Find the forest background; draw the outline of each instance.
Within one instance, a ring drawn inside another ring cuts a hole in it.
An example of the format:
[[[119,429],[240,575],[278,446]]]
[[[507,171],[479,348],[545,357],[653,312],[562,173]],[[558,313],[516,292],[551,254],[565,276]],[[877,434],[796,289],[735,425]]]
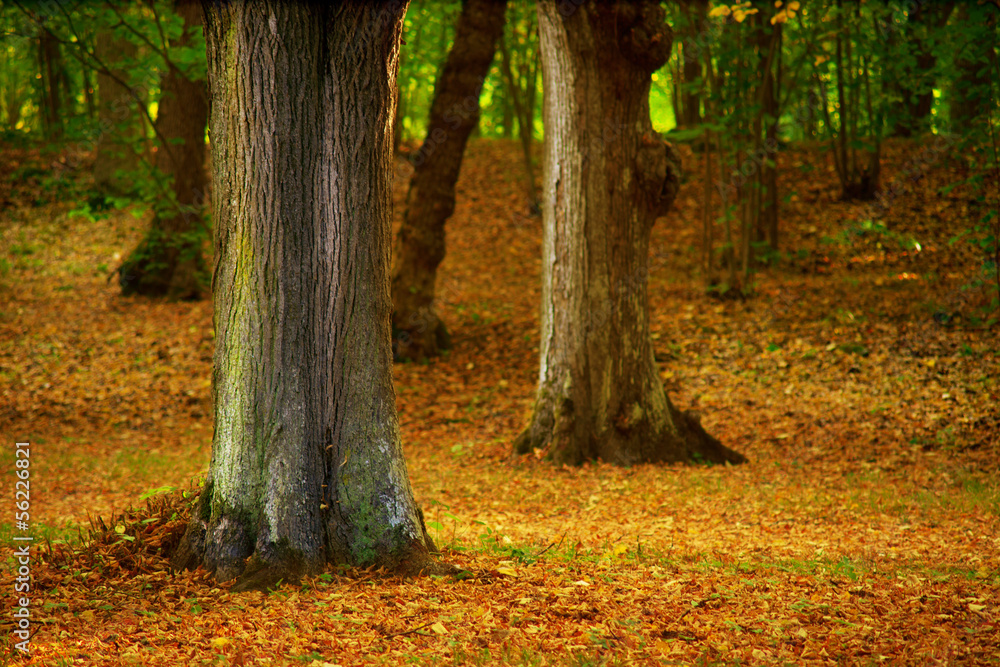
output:
[[[750,460],[744,465],[555,466],[539,451],[515,456],[510,448],[527,424],[537,385],[542,223],[538,214],[543,91],[535,5],[513,1],[478,100],[479,119],[464,155],[433,304],[451,339],[439,351],[399,359],[394,378],[407,464],[432,537],[465,576],[392,579],[367,570],[339,569],[273,593],[233,593],[198,572],[174,573],[163,556],[176,539],[211,454],[212,267],[204,142],[179,169],[163,158],[205,135],[208,104],[180,103],[171,122],[162,93],[204,95],[205,47],[190,3],[4,3],[0,8],[0,142],[0,428],[7,512],[0,521],[4,600],[14,588],[16,442],[31,442],[32,523],[38,541],[30,664],[350,664],[376,662],[560,664],[996,663],[1000,606],[1000,414],[997,410],[997,319],[1000,312],[997,4],[989,2],[708,3],[694,0],[665,4],[674,39],[671,61],[653,75],[648,104],[654,128],[677,146],[685,172],[673,209],[654,226],[648,279],[652,336],[661,380],[678,406],[697,411],[707,431]],[[406,12],[400,65],[394,193],[396,230],[402,223],[410,178],[429,150],[428,114],[463,4],[414,0]],[[17,656],[13,624],[4,604],[3,651]]]

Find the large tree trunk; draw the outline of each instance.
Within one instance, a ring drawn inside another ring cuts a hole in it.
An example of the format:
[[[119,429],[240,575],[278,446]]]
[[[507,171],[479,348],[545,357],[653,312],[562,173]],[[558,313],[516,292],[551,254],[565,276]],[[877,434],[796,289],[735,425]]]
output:
[[[667,398],[658,373],[650,337],[647,287],[649,242],[652,224],[674,201],[681,171],[676,153],[653,132],[647,105],[652,73],[667,61],[673,37],[658,1],[586,3],[569,13],[558,0],[540,0],[538,7],[543,69],[545,152],[543,184],[543,276],[539,388],[531,424],[514,445],[517,452],[540,450],[557,462],[575,463],[598,458],[621,465],[660,461],[744,461],[743,457],[705,433],[695,416],[677,411]]]
[[[376,5],[355,0],[329,5],[268,0],[222,3],[204,2],[212,108],[215,244],[215,431],[212,462],[204,490],[174,562],[182,566],[202,565],[221,581],[241,577],[237,589],[258,588],[322,569],[328,562],[416,569],[428,565],[431,545],[413,497],[402,453],[392,381],[389,286],[392,136],[398,50],[405,5]]]
[[[150,231],[119,269],[120,283],[124,294],[136,293],[179,299],[199,298],[208,280],[202,249],[202,241],[205,231],[202,211],[207,187],[207,176],[205,172],[205,130],[208,119],[208,100],[205,80],[190,80],[172,65],[163,76],[156,128],[161,144],[156,155],[156,168],[171,180],[172,200],[156,212]],[[201,26],[201,8],[198,0],[175,0],[174,8],[184,21],[184,33],[174,46],[183,47],[190,45],[190,31]]]
[[[467,139],[479,122],[479,93],[494,56],[497,41],[502,34],[507,0],[466,0],[459,18],[453,45],[437,82],[429,117],[427,137],[421,148],[410,160],[416,168],[411,178],[406,210],[397,239],[392,280],[393,318],[393,339],[396,357],[416,359],[438,355],[441,349],[451,346],[448,331],[433,308],[437,269],[445,255],[445,222],[454,213],[455,187]]]
[[[99,104],[98,109],[99,129],[94,167],[94,178],[97,189],[105,194],[116,195],[130,192],[135,188],[134,173],[139,169],[139,156],[137,149],[139,138],[139,123],[136,110],[136,98],[124,83],[128,81],[128,74],[120,64],[124,60],[133,59],[137,53],[135,45],[124,39],[118,38],[109,30],[98,32],[94,47],[99,66],[97,78]]]

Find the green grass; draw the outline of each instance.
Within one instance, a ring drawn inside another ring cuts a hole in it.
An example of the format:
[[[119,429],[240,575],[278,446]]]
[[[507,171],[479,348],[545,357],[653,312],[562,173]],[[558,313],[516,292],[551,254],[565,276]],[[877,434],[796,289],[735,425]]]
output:
[[[16,536],[30,536],[34,538],[29,544],[36,548],[45,543],[65,543],[72,544],[79,543],[81,526],[77,524],[70,524],[60,527],[37,522],[30,522],[30,527],[28,531],[16,530],[13,523],[0,523],[0,543],[10,545],[15,543],[13,539]]]

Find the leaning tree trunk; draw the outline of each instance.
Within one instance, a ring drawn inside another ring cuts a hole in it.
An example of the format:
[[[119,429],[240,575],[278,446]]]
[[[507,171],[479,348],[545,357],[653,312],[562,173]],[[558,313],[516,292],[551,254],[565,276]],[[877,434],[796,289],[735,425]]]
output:
[[[704,432],[695,416],[675,410],[663,390],[650,339],[647,285],[650,232],[655,219],[669,208],[678,189],[680,168],[675,151],[652,130],[648,102],[652,73],[668,61],[673,37],[658,1],[586,3],[572,12],[562,12],[559,0],[540,0],[538,6],[543,68],[545,159],[543,182],[543,266],[540,380],[532,421],[514,445],[519,453],[539,449],[557,462],[575,463],[598,458],[621,465],[661,461],[741,462],[745,459]]]
[[[205,227],[202,211],[207,185],[205,169],[205,130],[208,119],[208,99],[205,80],[191,80],[172,65],[163,76],[157,121],[157,134],[161,142],[156,159],[156,168],[171,181],[172,198],[156,212],[149,232],[119,269],[119,280],[124,294],[137,293],[149,296],[165,296],[172,299],[191,299],[200,297],[208,280],[202,249]],[[198,0],[175,0],[174,10],[183,18],[184,33],[175,46],[180,47],[190,46],[190,29],[201,27],[201,8]]]
[[[392,127],[399,43],[405,6],[347,1],[328,6],[281,0],[245,0],[241,2],[204,3],[212,109],[216,270],[214,282],[216,343],[214,375],[215,432],[209,476],[174,563],[186,567],[202,565],[221,581],[241,577],[237,589],[258,588],[322,569],[327,562],[415,569],[428,565],[431,545],[412,493],[401,448],[392,377],[389,289]]]
[[[506,0],[466,0],[459,18],[453,45],[438,80],[430,112],[427,136],[421,148],[410,160],[416,168],[411,178],[406,209],[397,239],[392,281],[393,318],[393,339],[396,357],[416,359],[438,355],[442,348],[451,347],[448,331],[434,309],[436,271],[445,255],[445,223],[453,213],[455,202],[455,187],[467,139],[479,122],[479,95],[494,56],[497,41],[503,31]]]

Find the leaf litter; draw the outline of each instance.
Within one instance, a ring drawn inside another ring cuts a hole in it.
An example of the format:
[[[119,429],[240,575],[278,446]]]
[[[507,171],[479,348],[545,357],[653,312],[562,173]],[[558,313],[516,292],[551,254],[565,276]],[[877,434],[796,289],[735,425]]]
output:
[[[880,217],[895,236],[859,226],[871,209],[836,200],[835,176],[815,153],[791,150],[779,156],[785,175],[801,164],[820,163],[806,185],[785,177],[790,199],[782,209],[785,257],[756,275],[755,295],[745,300],[706,297],[698,281],[699,156],[684,153],[690,176],[672,213],[654,227],[649,288],[654,342],[666,387],[679,407],[697,409],[709,431],[752,459],[741,467],[586,465],[572,469],[509,455],[509,444],[528,420],[536,381],[541,225],[524,204],[515,144],[475,140],[468,149],[440,279],[439,311],[453,332],[454,349],[443,358],[395,366],[401,430],[412,482],[443,559],[461,569],[459,576],[395,579],[374,571],[338,569],[271,593],[232,593],[200,572],[171,572],[164,556],[177,541],[211,451],[211,304],[165,303],[120,295],[107,274],[141,236],[144,221],[122,214],[91,222],[67,215],[72,205],[23,188],[2,191],[4,275],[0,283],[0,430],[6,441],[32,442],[32,520],[48,544],[34,555],[32,664],[253,665],[452,664],[993,664],[1000,661],[1000,513],[996,330],[974,324],[986,297],[970,285],[978,259],[967,245],[947,243],[968,216],[969,197],[961,187],[939,194],[955,175],[947,161],[928,167],[920,185],[899,193]],[[901,142],[887,148],[887,180],[917,147]],[[0,581],[6,600],[14,587],[9,567]],[[397,223],[407,183],[396,180]],[[919,238],[920,252],[895,240]],[[3,464],[13,470],[11,448],[4,448]]]

